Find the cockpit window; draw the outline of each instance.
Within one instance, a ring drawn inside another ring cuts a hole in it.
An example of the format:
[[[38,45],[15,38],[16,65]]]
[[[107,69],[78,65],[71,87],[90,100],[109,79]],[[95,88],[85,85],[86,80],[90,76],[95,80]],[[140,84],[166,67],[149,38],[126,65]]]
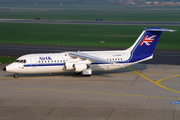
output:
[[[20,60],[20,63],[23,63],[23,60]]]
[[[25,63],[28,61],[24,60],[17,60],[14,62]]]
[[[17,60],[14,62],[19,62],[21,60]]]

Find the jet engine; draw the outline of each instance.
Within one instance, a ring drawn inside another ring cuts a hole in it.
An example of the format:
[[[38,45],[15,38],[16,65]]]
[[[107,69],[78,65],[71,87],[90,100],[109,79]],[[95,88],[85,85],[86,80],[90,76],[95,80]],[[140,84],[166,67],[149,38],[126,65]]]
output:
[[[82,72],[82,71],[87,69],[88,68],[90,67],[86,64],[79,64],[77,63],[73,65],[74,69],[74,72]]]
[[[73,70],[74,69],[73,65],[74,67],[74,63],[64,63],[64,69],[67,70]]]
[[[82,63],[64,63],[64,69],[67,70],[73,70],[75,72],[82,72],[82,71],[87,69],[88,67],[89,69],[89,65]]]

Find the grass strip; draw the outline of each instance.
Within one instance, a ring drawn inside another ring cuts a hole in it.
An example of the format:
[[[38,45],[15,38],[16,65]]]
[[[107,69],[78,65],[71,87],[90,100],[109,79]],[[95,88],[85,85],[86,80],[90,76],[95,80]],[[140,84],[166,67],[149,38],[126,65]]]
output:
[[[50,45],[54,45],[77,46],[82,46],[103,47],[116,47],[125,48],[129,47],[133,44],[140,34],[144,28],[148,27],[150,26],[137,26],[105,25],[74,25],[52,24],[45,24],[11,23],[0,23],[1,34],[0,37],[0,43],[6,43],[27,44],[35,44]],[[163,28],[174,29],[178,31],[172,33],[170,32],[163,32],[157,45],[156,49],[180,49],[180,42],[178,38],[178,37],[180,33],[180,26],[167,26]],[[103,45],[100,41],[104,41]]]
[[[14,57],[0,57],[0,64],[11,63],[15,61],[17,59]]]

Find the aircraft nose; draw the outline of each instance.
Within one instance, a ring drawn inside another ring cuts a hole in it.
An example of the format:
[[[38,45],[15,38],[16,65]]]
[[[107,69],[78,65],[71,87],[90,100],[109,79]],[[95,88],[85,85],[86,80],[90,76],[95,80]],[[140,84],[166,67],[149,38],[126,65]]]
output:
[[[6,71],[6,67],[4,67],[3,70]]]

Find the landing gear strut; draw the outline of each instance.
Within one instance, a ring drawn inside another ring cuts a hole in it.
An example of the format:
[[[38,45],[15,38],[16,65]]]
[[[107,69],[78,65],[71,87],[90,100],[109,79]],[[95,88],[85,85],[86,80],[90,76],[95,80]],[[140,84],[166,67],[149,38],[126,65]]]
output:
[[[16,74],[15,73],[14,78],[18,78],[18,75]]]

